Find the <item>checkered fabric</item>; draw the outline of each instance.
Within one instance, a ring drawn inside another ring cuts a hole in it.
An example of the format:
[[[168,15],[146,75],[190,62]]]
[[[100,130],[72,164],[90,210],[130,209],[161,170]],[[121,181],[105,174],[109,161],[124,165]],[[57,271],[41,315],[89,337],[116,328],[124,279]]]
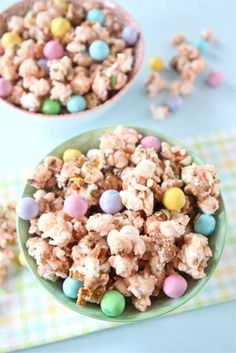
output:
[[[105,322],[83,317],[57,303],[37,282],[27,269],[22,268],[15,264],[4,283],[0,289],[0,352],[4,353],[19,349],[23,349],[64,339],[116,326],[116,324]],[[187,303],[172,313],[190,310],[230,300],[236,299],[236,266],[235,262],[236,244],[236,131],[223,133],[219,132],[206,137],[194,137],[185,141],[188,146],[196,150],[206,161],[215,165],[222,182],[222,191],[227,209],[228,231],[226,245],[220,262],[216,271],[205,287],[193,298]],[[0,181],[0,202],[10,198],[15,198],[19,196],[23,180],[22,176],[18,178],[6,178]]]

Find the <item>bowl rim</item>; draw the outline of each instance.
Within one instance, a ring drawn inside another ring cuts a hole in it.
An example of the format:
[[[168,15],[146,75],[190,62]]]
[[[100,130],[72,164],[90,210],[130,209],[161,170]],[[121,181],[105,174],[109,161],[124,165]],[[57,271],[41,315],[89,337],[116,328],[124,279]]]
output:
[[[140,24],[137,21],[125,8],[113,0],[109,0],[109,3],[113,4],[117,8],[126,13],[130,20],[135,26],[139,34],[136,48],[138,49],[138,56],[136,52],[134,66],[131,72],[131,77],[122,89],[120,90],[113,96],[106,101],[93,108],[82,111],[78,113],[51,114],[45,114],[38,112],[31,112],[17,106],[11,103],[4,98],[0,97],[0,103],[4,104],[8,107],[17,111],[18,112],[24,113],[28,116],[33,116],[37,118],[47,118],[51,119],[60,118],[60,119],[67,118],[81,118],[97,111],[99,111],[106,107],[115,102],[125,94],[131,87],[137,78],[141,70],[143,64],[144,58],[144,37],[142,33]],[[1,21],[1,16],[5,17],[4,16],[9,10],[14,9],[16,5],[24,4],[24,0],[20,0],[20,1],[8,7],[0,13],[0,23]],[[106,6],[106,1],[98,0]]]
[[[85,310],[86,306],[84,307],[76,306],[76,303],[65,302],[64,300],[55,294],[54,290],[46,285],[48,281],[41,277],[33,268],[28,260],[31,256],[29,255],[24,243],[21,241],[20,230],[21,223],[26,222],[17,217],[16,223],[17,233],[17,238],[20,250],[24,255],[27,266],[43,287],[61,304],[69,309],[71,309],[75,312],[85,316],[104,321],[123,323],[131,323],[162,316],[167,314],[175,310],[184,304],[196,295],[206,284],[216,269],[223,252],[226,238],[227,222],[225,204],[221,191],[220,193],[219,200],[220,200],[222,219],[220,224],[221,228],[222,241],[220,250],[218,251],[218,255],[206,276],[204,278],[197,280],[196,285],[191,291],[178,299],[182,298],[179,303],[172,305],[167,310],[163,310],[159,313],[160,308],[153,310],[149,310],[153,307],[151,307],[144,313],[147,313],[147,317],[143,317],[138,311],[134,319],[130,318],[110,317],[103,314],[100,310],[98,314],[87,314]],[[145,130],[153,133],[153,135],[158,137],[162,140],[166,141],[171,144],[175,144],[187,150],[185,151],[193,157],[198,161],[196,163],[200,165],[205,164],[204,159],[198,156],[198,153],[182,144],[178,139],[173,138],[168,135],[158,132],[152,129],[147,129],[141,126],[122,125],[125,127],[132,128],[143,134]],[[113,130],[117,125],[106,126],[85,131],[70,138],[58,145],[43,158],[37,165],[38,166],[47,156],[52,155],[59,149],[65,145],[84,135],[95,132],[100,135],[106,131]],[[27,182],[23,190],[21,197],[26,195],[29,196],[28,189],[32,188]],[[176,299],[172,299],[174,303]],[[35,264],[34,258],[33,260]]]

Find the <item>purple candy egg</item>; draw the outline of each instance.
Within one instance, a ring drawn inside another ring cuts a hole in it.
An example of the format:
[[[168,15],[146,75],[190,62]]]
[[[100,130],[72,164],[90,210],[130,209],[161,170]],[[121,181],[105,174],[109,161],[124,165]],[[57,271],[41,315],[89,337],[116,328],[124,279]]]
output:
[[[114,214],[122,210],[124,206],[121,200],[121,198],[119,193],[117,190],[109,189],[111,190],[106,190],[101,196],[99,202],[99,204],[103,212],[109,214]]]
[[[12,85],[10,81],[4,78],[0,78],[0,97],[5,98],[11,95],[12,91]]]
[[[63,57],[64,55],[64,48],[61,44],[56,41],[52,41],[54,40],[47,42],[44,47],[43,52],[45,57],[50,60],[55,59],[59,59]]]
[[[49,68],[47,64],[48,61],[46,59],[42,58],[37,61],[38,66],[44,70],[45,74],[47,74],[48,76],[49,72]]]
[[[172,95],[170,96],[169,96],[166,102],[166,104],[171,111],[174,112],[180,109],[183,104],[183,100],[180,96],[176,95]]]
[[[19,218],[23,219],[24,220],[31,220],[38,216],[39,210],[39,206],[37,202],[33,198],[29,197],[25,197],[20,200],[19,201],[16,206],[16,212]]]
[[[134,45],[136,42],[138,37],[138,33],[134,27],[130,26],[125,26],[123,30],[121,36],[128,45]]]
[[[211,71],[208,76],[207,78],[207,82],[210,86],[214,87],[218,87],[219,86],[224,82],[224,76],[222,72],[218,71]]]
[[[186,291],[188,286],[187,280],[186,282],[185,278],[178,274],[174,274],[167,277],[166,278],[164,282],[163,289],[164,293],[169,297],[174,299],[179,297],[183,295]]]
[[[67,196],[64,203],[64,207],[63,209],[64,213],[73,218],[77,218],[81,217],[85,215],[88,209],[88,205],[85,199],[83,198],[78,194],[72,194],[68,196]]]
[[[143,137],[140,143],[142,144],[144,148],[150,148],[154,149],[157,153],[160,152],[161,148],[161,142],[159,138],[155,136],[150,135],[148,136]]]

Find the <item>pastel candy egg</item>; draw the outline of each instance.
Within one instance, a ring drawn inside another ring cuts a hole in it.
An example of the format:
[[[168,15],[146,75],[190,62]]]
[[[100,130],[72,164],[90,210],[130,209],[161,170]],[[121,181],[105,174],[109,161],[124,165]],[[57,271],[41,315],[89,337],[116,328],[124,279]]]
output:
[[[102,211],[108,214],[114,214],[122,210],[124,206],[121,200],[121,198],[119,193],[117,190],[109,189],[111,190],[106,190],[101,196],[99,202],[100,208],[101,206]]]
[[[49,68],[47,64],[48,62],[46,59],[42,58],[38,60],[37,63],[40,68],[42,68],[46,75],[50,74],[49,73]]]
[[[78,194],[72,194],[68,196],[67,196],[64,203],[64,213],[73,218],[77,218],[81,217],[85,215],[88,209],[88,205],[85,199],[83,198]]]
[[[58,18],[54,18],[51,23],[51,31],[54,36],[59,37],[64,37],[66,33],[70,31],[71,29],[71,23],[66,19],[62,17],[56,17]]]
[[[105,17],[101,10],[97,9],[91,9],[87,14],[86,19],[88,21],[101,23],[99,24],[103,25],[105,21]]]
[[[187,280],[186,282],[185,278],[178,274],[174,274],[167,277],[166,278],[163,285],[163,290],[166,295],[171,298],[175,299],[181,296],[186,292],[188,285]]]
[[[1,43],[4,49],[6,49],[13,46],[18,45],[20,44],[22,40],[20,36],[18,34],[11,32],[7,32],[2,36]]]
[[[18,262],[22,265],[20,266],[26,267],[26,262],[24,257],[22,253],[19,253],[18,258]]]
[[[183,104],[183,100],[180,96],[176,95],[172,95],[170,96],[169,96],[166,102],[167,107],[173,112],[174,112],[180,109]]]
[[[161,142],[159,138],[155,136],[149,135],[144,137],[143,137],[140,143],[142,144],[144,148],[150,148],[154,149],[157,153],[160,152],[161,148]]]
[[[11,95],[13,87],[12,86],[12,85],[10,81],[4,78],[0,78],[0,97],[5,98]]]
[[[73,159],[79,158],[83,155],[82,154],[79,150],[75,149],[68,149],[64,152],[63,157],[63,161],[66,162]]]
[[[206,54],[209,48],[209,44],[208,41],[207,41],[202,38],[199,38],[194,40],[193,39],[192,44],[195,45],[197,47],[199,51],[202,55]]]
[[[202,214],[195,220],[194,225],[194,232],[207,236],[209,236],[213,234],[215,230],[216,226],[216,222],[215,218],[212,215]]]
[[[39,210],[39,206],[37,202],[33,198],[29,197],[25,197],[21,199],[20,199],[17,204],[16,207],[16,212],[19,218],[23,219],[24,220],[31,220],[38,216]]]
[[[62,286],[64,294],[68,297],[72,299],[76,299],[78,295],[78,291],[83,285],[83,283],[82,282],[78,280],[74,280],[69,277],[67,277],[64,281]]]
[[[64,55],[64,49],[62,45],[56,41],[52,41],[54,40],[47,42],[44,47],[43,52],[45,57],[50,60],[55,59],[59,59],[63,57]]]
[[[128,45],[134,45],[136,42],[138,37],[138,33],[134,27],[130,26],[125,26],[121,34],[121,36]]]
[[[218,71],[211,71],[208,76],[207,78],[207,82],[210,86],[215,87],[217,87],[221,85],[222,83],[223,85],[224,80],[224,76],[222,72]]]
[[[106,42],[105,42],[101,40],[95,40],[89,47],[89,53],[92,59],[96,61],[101,61],[105,59],[109,54],[110,50],[109,51],[109,47]]]
[[[164,63],[162,59],[163,58],[157,57],[152,57],[151,59],[150,57],[149,64],[149,68],[154,71],[161,71],[164,67]]]
[[[176,211],[182,209],[180,208],[184,207],[186,200],[185,195],[181,189],[176,187],[173,187],[166,190],[163,196],[162,202],[167,209],[172,211]]]
[[[82,96],[76,95],[70,98],[66,105],[68,112],[73,113],[77,113],[82,111],[86,109],[86,101]]]
[[[58,100],[50,99],[45,99],[42,104],[41,108],[41,112],[44,114],[53,115],[59,114],[61,111],[61,105],[59,101]]]
[[[119,292],[115,290],[110,290],[112,291],[107,291],[103,296],[100,304],[102,312],[106,315],[112,317],[116,317],[122,314],[125,308],[125,299],[123,295]]]

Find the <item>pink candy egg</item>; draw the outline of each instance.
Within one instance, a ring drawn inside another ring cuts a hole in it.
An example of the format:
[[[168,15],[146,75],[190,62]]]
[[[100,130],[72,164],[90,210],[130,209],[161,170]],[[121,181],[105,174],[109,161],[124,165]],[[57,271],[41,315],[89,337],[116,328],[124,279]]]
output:
[[[88,209],[88,205],[85,199],[84,199],[78,194],[73,194],[68,196],[67,196],[64,203],[64,210],[63,208],[64,213],[73,218],[77,218],[81,217],[85,215]]]
[[[224,76],[222,72],[218,71],[211,71],[208,76],[207,78],[207,82],[210,86],[214,87],[218,87],[219,86],[224,82]]]
[[[153,136],[149,135],[151,136],[146,136],[142,139],[140,143],[142,144],[144,148],[153,148],[157,153],[160,152],[161,148],[161,143],[159,138],[155,136]]]
[[[164,292],[168,297],[176,299],[177,298],[183,295],[187,289],[188,284],[184,277],[178,274],[167,276],[164,282],[163,289]]]
[[[0,97],[5,98],[9,96],[10,94],[11,96],[12,90],[12,85],[10,81],[4,78],[0,78]]]
[[[45,57],[50,60],[55,59],[59,59],[63,57],[64,55],[64,49],[62,45],[56,41],[52,41],[54,40],[47,42],[44,47],[43,52]]]

